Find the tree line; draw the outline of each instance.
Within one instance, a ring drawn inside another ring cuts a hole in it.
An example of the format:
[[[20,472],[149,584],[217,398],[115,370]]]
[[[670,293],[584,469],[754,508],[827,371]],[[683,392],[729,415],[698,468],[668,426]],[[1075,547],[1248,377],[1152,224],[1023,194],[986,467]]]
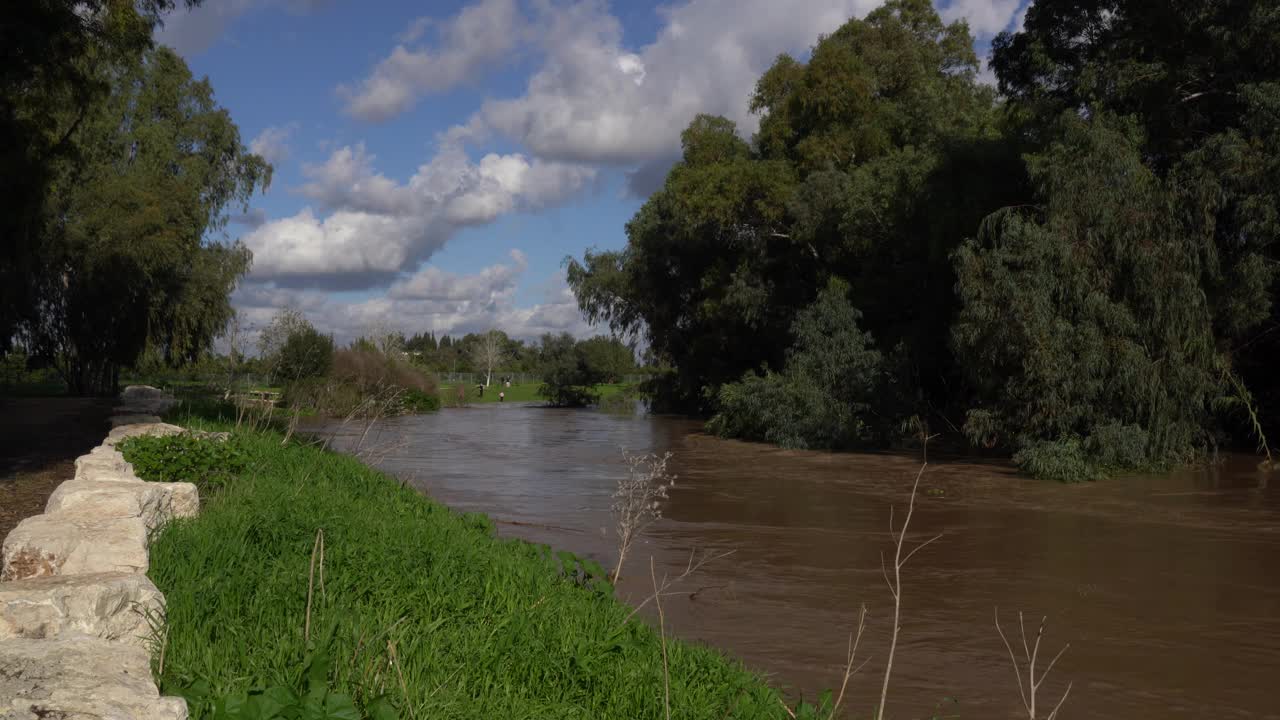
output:
[[[574,408],[599,402],[598,384],[619,383],[638,370],[633,349],[618,338],[598,336],[579,340],[568,333],[546,334],[531,343],[496,329],[452,338],[449,334],[419,333],[407,337],[401,332],[373,329],[341,348],[331,336],[320,331],[297,310],[282,308],[258,334],[254,348],[234,326],[228,335],[229,349],[225,356],[210,355],[186,368],[202,380],[224,379],[228,389],[252,379],[283,388],[287,399],[304,397],[311,406],[326,403],[341,408],[356,404],[376,389],[409,390],[434,394],[436,390],[435,372],[474,373],[485,387],[512,373],[538,375],[541,395],[554,405]],[[320,395],[344,397],[342,404]]]
[[[697,116],[682,135],[682,158],[626,226],[627,246],[568,260],[568,279],[586,316],[643,339],[668,370],[650,387],[659,405],[708,416],[716,433],[795,447],[838,448],[892,444],[909,432],[944,431],[984,448],[1011,452],[1020,466],[1040,476],[1079,479],[1194,460],[1225,443],[1265,444],[1280,412],[1280,317],[1276,305],[1280,200],[1280,7],[1248,0],[1207,0],[1150,5],[1131,0],[1035,0],[1021,30],[998,35],[991,51],[998,88],[982,84],[972,38],[964,22],[943,23],[928,0],[891,0],[862,19],[853,19],[818,40],[806,62],[783,54],[758,81],[750,102],[760,127],[748,142],[725,117]]]

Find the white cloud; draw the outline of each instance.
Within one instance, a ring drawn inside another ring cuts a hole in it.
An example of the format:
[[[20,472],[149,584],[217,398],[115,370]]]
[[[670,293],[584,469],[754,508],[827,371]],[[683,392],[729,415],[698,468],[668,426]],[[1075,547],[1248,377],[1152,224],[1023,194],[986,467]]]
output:
[[[511,263],[494,265],[470,275],[449,273],[430,266],[393,285],[387,293],[347,303],[322,291],[282,288],[269,283],[246,283],[232,296],[245,330],[251,332],[266,326],[277,311],[286,307],[299,310],[322,331],[333,334],[340,343],[350,342],[376,327],[410,334],[429,331],[459,335],[497,327],[516,338],[533,339],[544,333],[568,332],[579,337],[600,333],[601,329],[591,327],[583,318],[561,272],[556,273],[542,301],[527,307],[517,307],[514,301],[516,287],[525,269],[525,256],[518,250],[511,252]]]
[[[273,165],[277,165],[287,159],[290,153],[289,139],[297,128],[296,122],[282,126],[270,126],[262,130],[250,143],[249,148],[251,152],[261,156]]]
[[[376,285],[426,259],[446,242],[458,228],[491,222],[503,214],[547,206],[574,194],[596,176],[592,168],[527,158],[519,154],[500,155],[491,152],[474,163],[459,145],[446,145],[404,184],[376,172],[373,158],[362,145],[339,147],[323,164],[303,166],[308,182],[298,190],[329,213],[322,216],[309,207],[292,216],[261,224],[241,239],[254,253],[253,276],[259,280],[288,278],[293,283],[324,280],[347,288]]]
[[[423,36],[434,20],[427,16],[415,18],[405,30],[395,37],[401,43],[410,43],[415,42]]]
[[[341,86],[338,93],[346,100],[346,112],[368,121],[382,121],[405,111],[421,96],[447,90],[469,79],[479,70],[503,59],[515,46],[520,35],[521,16],[514,0],[480,0],[477,4],[466,7],[452,18],[434,24],[439,26],[440,43],[437,49],[409,49],[403,44],[397,46],[357,87]],[[429,23],[420,18],[413,21],[401,37],[403,42],[412,42],[426,32]]]
[[[802,53],[823,34],[878,5],[878,0],[813,0],[799,13],[792,5],[771,0],[693,0],[660,10],[665,23],[654,42],[633,53],[623,46],[621,24],[598,2],[580,2],[566,7],[540,3],[539,28],[546,60],[542,68],[530,78],[524,96],[487,102],[479,114],[484,124],[521,143],[537,156],[566,161],[635,164],[671,155],[678,147],[680,132],[698,112],[722,114],[735,121],[745,136],[755,130],[758,119],[748,111],[748,100],[757,79],[781,52]]]
[[[980,37],[994,35],[1008,28],[1019,14],[1020,6],[1024,0],[952,0],[941,12],[942,18],[948,22],[961,19],[967,20],[972,33]]]
[[[488,266],[475,275],[459,275],[443,271],[433,266],[425,266],[412,275],[393,284],[387,293],[389,297],[398,300],[415,300],[477,303],[485,305],[510,296],[514,292],[517,283],[527,266],[527,258],[520,250],[512,250],[510,254],[513,264]]]

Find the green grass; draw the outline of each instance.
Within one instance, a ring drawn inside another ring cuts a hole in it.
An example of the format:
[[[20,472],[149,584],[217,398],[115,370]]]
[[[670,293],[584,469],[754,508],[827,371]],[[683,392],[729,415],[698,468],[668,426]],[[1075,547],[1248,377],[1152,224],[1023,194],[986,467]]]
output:
[[[474,384],[468,385],[466,398],[468,403],[494,403],[499,402],[498,392],[505,392],[505,402],[544,402],[545,398],[537,392],[542,383],[513,383],[511,387],[507,388],[496,382],[484,390],[484,396],[480,397]],[[620,393],[630,386],[621,383],[596,385],[596,390],[601,396],[601,400]],[[446,404],[454,400],[455,385],[440,386],[440,393]]]
[[[160,687],[169,694],[199,685],[224,696],[265,687],[305,689],[307,668],[317,656],[329,657],[328,683],[368,712],[384,694],[405,718],[503,719],[563,718],[635,720],[664,717],[662,650],[658,634],[615,599],[598,566],[542,546],[495,538],[492,524],[483,516],[459,515],[353,459],[296,442],[281,446],[281,435],[268,431],[237,436],[247,466],[204,503],[200,517],[169,524],[152,544],[150,576],[167,598],[168,630]],[[786,718],[777,693],[735,662],[710,649],[668,639],[671,718]],[[323,585],[317,569],[308,642],[306,637],[309,567],[318,530],[324,533]],[[204,430],[230,429],[224,422],[188,421]],[[196,703],[192,717],[213,717],[211,709]]]

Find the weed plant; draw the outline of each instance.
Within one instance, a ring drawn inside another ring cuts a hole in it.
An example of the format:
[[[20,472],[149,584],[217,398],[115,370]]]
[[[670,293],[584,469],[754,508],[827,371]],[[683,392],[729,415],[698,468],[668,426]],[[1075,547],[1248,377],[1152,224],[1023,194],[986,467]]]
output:
[[[152,546],[150,576],[167,598],[167,627],[160,637],[156,672],[163,692],[189,696],[193,718],[312,717],[301,709],[281,704],[272,714],[245,714],[244,708],[266,696],[302,700],[318,691],[317,667],[327,682],[326,697],[339,717],[403,718],[604,719],[635,720],[664,717],[664,667],[660,636],[618,600],[597,564],[522,541],[498,539],[485,516],[457,514],[355,460],[300,443],[281,444],[282,435],[266,431],[236,434],[235,442],[247,461],[195,518],[177,521],[162,531]],[[737,663],[706,647],[669,640],[666,647],[672,718],[787,718],[778,693]],[[227,424],[205,423],[202,429],[229,430]]]

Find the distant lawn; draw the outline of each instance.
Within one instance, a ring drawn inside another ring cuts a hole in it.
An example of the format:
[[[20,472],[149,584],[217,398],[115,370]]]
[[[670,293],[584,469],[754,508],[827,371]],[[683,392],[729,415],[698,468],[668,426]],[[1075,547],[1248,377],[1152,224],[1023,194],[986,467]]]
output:
[[[466,403],[499,403],[499,393],[505,393],[505,402],[544,402],[545,398],[537,393],[541,383],[514,383],[508,388],[496,382],[484,389],[482,398],[474,384],[467,386]],[[629,385],[621,383],[596,385],[596,390],[601,396],[601,400],[620,393]],[[455,385],[445,385],[440,387],[440,392],[446,404],[454,399]]]

